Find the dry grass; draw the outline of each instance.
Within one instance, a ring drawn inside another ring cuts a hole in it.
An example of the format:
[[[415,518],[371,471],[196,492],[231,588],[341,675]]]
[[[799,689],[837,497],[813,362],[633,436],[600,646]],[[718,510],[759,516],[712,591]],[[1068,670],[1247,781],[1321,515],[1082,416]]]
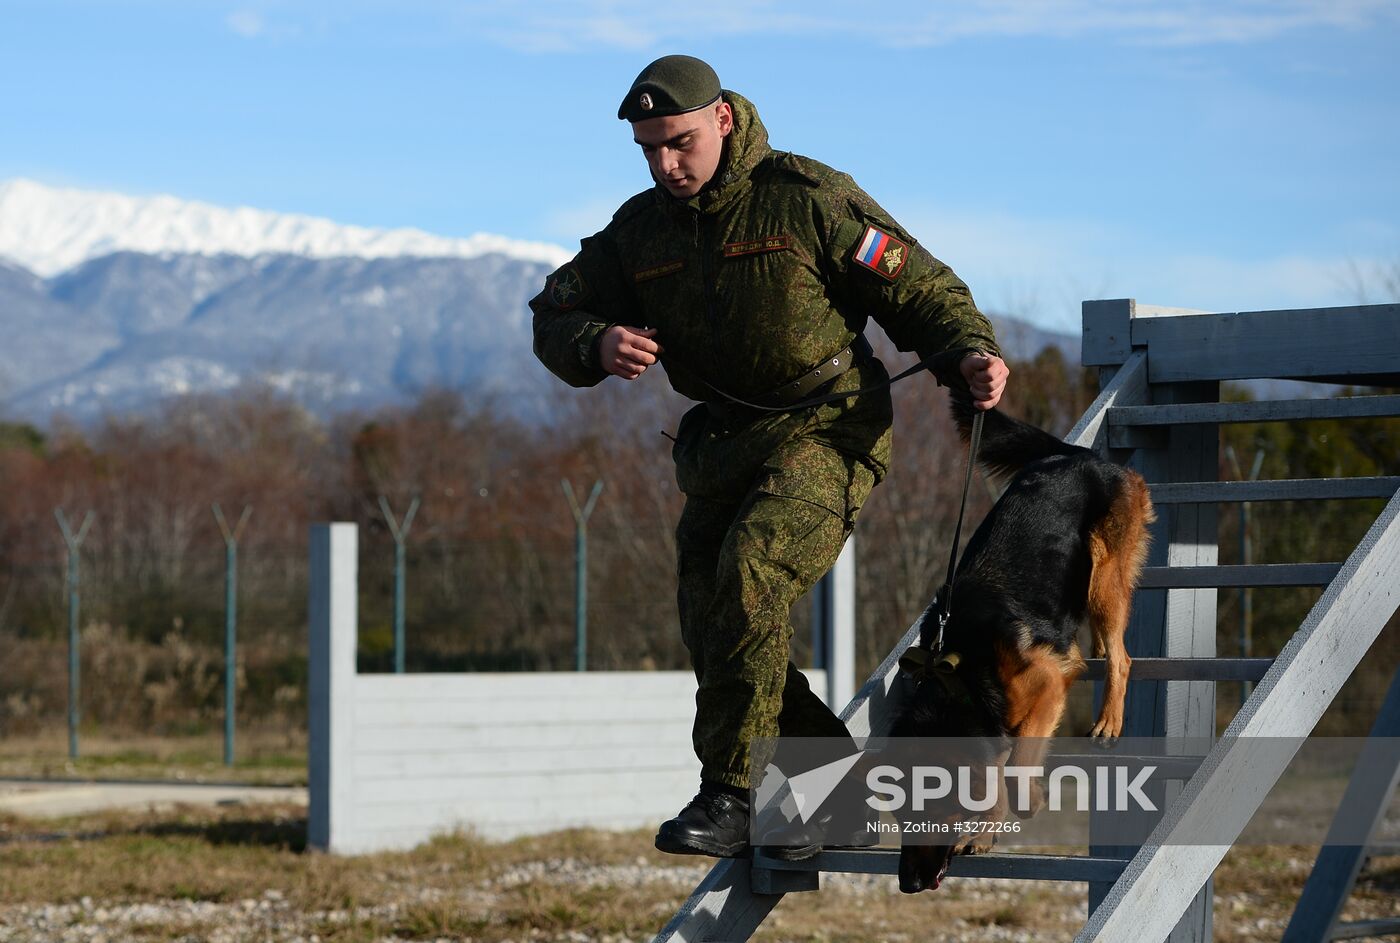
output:
[[[234,766],[223,765],[223,732],[181,737],[134,734],[80,733],[80,757],[75,761],[69,760],[67,734],[60,729],[30,736],[0,738],[0,778],[24,778],[97,781],[134,780],[236,783],[254,785],[304,786],[307,780],[305,730],[263,728],[236,732]]]
[[[461,834],[441,837],[410,851],[344,858],[306,852],[304,810],[294,806],[250,806],[218,809],[184,808],[168,813],[117,812],[43,823],[0,817],[0,940],[77,940],[97,925],[109,938],[153,941],[250,939],[343,941],[414,940],[646,940],[665,922],[703,874],[708,861],[662,856],[650,847],[650,832],[567,832],[494,844]],[[904,898],[885,877],[827,876],[821,894],[790,895],[763,926],[759,940],[1069,940],[1086,917],[1082,887],[952,879],[938,892]],[[1311,863],[1313,849],[1236,849],[1217,873],[1216,939],[1225,943],[1277,940]],[[1400,888],[1400,857],[1373,861],[1348,907],[1347,919],[1392,915]]]
[[[1278,847],[1236,848],[1229,852],[1216,873],[1216,938],[1219,943],[1236,943],[1279,940],[1319,851],[1316,846],[1282,848]],[[1400,916],[1400,856],[1373,857],[1364,869],[1342,914],[1342,921],[1356,921]]]

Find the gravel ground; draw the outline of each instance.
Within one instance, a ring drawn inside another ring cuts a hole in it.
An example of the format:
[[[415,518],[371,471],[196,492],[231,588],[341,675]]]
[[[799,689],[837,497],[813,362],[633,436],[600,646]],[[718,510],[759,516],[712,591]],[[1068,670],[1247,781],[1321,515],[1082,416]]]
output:
[[[631,864],[599,865],[575,859],[538,860],[509,868],[492,878],[449,892],[434,888],[407,894],[401,903],[347,910],[300,912],[278,891],[269,889],[261,898],[222,903],[182,900],[132,904],[105,904],[86,898],[75,904],[0,906],[0,943],[47,941],[54,943],[97,943],[149,939],[217,943],[258,940],[282,943],[322,943],[327,928],[377,921],[393,924],[411,904],[450,898],[489,913],[494,902],[511,889],[540,884],[582,888],[651,887],[662,897],[681,901],[708,872],[709,862],[660,867],[640,858]],[[823,875],[823,895],[853,902],[900,897],[895,880],[887,875]],[[1022,893],[1004,882],[975,879],[954,880],[944,888],[947,896],[960,900],[1013,907]],[[944,939],[975,939],[979,941],[1036,941],[1044,938],[1028,928],[990,926],[955,917],[943,925]],[[518,938],[524,941],[550,940],[568,943],[619,943],[632,938],[611,934],[595,935],[583,931],[537,930]],[[1061,889],[1065,914],[1082,922],[1087,913],[1082,891],[1072,884]],[[377,938],[389,942],[405,937],[392,934]]]
[[[613,943],[648,939],[710,870],[709,859],[664,859],[631,851],[633,838],[602,835],[577,839],[566,849],[544,842],[513,851],[508,863],[493,846],[451,845],[444,850],[348,860],[286,851],[276,860],[297,865],[278,879],[249,868],[210,883],[214,899],[161,899],[171,885],[159,885],[146,901],[82,898],[66,903],[0,903],[0,943],[252,943],[363,943],[410,940],[562,941],[566,943]],[[1069,939],[1088,917],[1084,889],[1080,884],[953,878],[935,894],[901,895],[892,875],[823,875],[821,894],[789,895],[760,930],[760,940],[935,941],[970,943],[1027,943]],[[1222,870],[1215,902],[1217,940],[1225,943],[1264,943],[1279,940],[1291,912],[1292,898],[1311,865],[1311,855],[1276,848],[1253,858],[1242,856]],[[1353,899],[1346,917],[1360,919],[1396,914],[1396,861],[1392,858]],[[25,836],[54,869],[80,866],[52,849],[67,841],[76,852],[87,842],[116,841],[99,829],[56,837],[31,833]],[[232,866],[226,849],[214,851],[198,865],[166,845],[151,843],[149,852],[210,875]],[[347,869],[356,870],[362,883],[351,899],[307,890],[311,877],[328,881]],[[142,868],[139,850],[101,859],[106,871]],[[598,924],[582,914],[605,914],[597,900],[613,902],[628,918]],[[34,867],[33,859],[14,857],[9,867]],[[474,865],[464,859],[474,850],[483,857]]]

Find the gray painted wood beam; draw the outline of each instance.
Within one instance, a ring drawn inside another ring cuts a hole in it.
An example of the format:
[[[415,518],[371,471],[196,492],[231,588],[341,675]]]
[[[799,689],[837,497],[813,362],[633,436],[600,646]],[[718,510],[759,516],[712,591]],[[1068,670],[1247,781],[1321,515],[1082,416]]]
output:
[[[1145,351],[1131,352],[1067,436],[1064,441],[1104,454],[1108,445],[1108,417],[1114,409],[1147,402],[1147,368]]]
[[[1216,655],[1216,587],[1172,588],[1166,589],[1142,588],[1136,595],[1125,640],[1128,652],[1134,656],[1209,659]],[[1123,736],[1211,738],[1215,730],[1215,685],[1212,681],[1138,679],[1128,685]],[[1153,443],[1134,452],[1129,461],[1151,485],[1160,482],[1206,481],[1218,475],[1219,428],[1208,423],[1167,426]],[[1159,509],[1148,560],[1155,567],[1183,568],[1212,567],[1217,563],[1217,506],[1210,504],[1165,505]],[[1170,936],[1172,943],[1203,943],[1211,938],[1213,889],[1208,884],[1180,916]],[[1153,384],[1148,392],[1155,403],[1212,403],[1220,400],[1217,382]],[[1137,848],[1104,845],[1096,840],[1092,817],[1090,854],[1113,857],[1132,857]],[[1112,886],[1093,881],[1088,895],[1091,912],[1106,897]],[[1180,789],[1178,784],[1162,784],[1154,794],[1164,809]],[[1096,684],[1096,699],[1102,697],[1102,684]]]
[[[1154,943],[1165,939],[1285,770],[1293,756],[1274,742],[1269,750],[1250,750],[1250,741],[1261,738],[1302,738],[1308,735],[1400,603],[1400,497],[1393,497],[1286,646],[1175,804],[1075,939],[1080,943]],[[1187,835],[1218,835],[1217,845],[1173,844],[1177,837]]]
[[[1341,569],[1339,564],[1325,563],[1305,564],[1263,564],[1215,566],[1144,567],[1139,589],[1173,588],[1248,587],[1273,587],[1327,585]]]
[[[1373,938],[1400,934],[1400,918],[1352,922],[1340,924],[1335,928],[1330,936],[1324,939],[1333,940],[1339,940]]]
[[[758,894],[752,888],[751,863],[748,859],[725,859],[715,865],[673,917],[654,937],[653,943],[665,941],[700,941],[747,940],[781,898],[781,894]]]
[[[1214,503],[1230,503],[1264,501],[1352,499],[1388,499],[1400,490],[1400,476],[1330,479],[1291,479],[1251,481],[1161,483],[1150,486],[1153,504]]]
[[[1367,847],[1326,842],[1320,850],[1282,939],[1282,943],[1309,943],[1313,941],[1344,938],[1335,935],[1339,918],[1367,855]],[[1369,743],[1359,758],[1333,823],[1345,815],[1355,817],[1369,815],[1368,835],[1374,836],[1385,814],[1400,778],[1400,765],[1395,765],[1394,750],[1380,745],[1388,738],[1400,737],[1400,671],[1392,680],[1368,737]],[[1395,929],[1400,932],[1400,921],[1395,921]]]
[[[1126,864],[1124,859],[1081,856],[1063,856],[1036,854],[1004,853],[956,856],[950,861],[948,874],[955,877],[968,877],[1079,882],[1116,880]],[[786,861],[756,853],[753,867],[775,870],[898,875],[900,848],[876,848],[872,849],[829,849],[806,861]]]
[[[1330,382],[1353,382],[1389,385],[1400,383],[1400,303],[1344,307],[1195,315],[1191,316],[1132,318],[1130,328],[1131,346],[1150,348],[1149,379],[1155,383],[1276,377],[1325,379]]]
[[[1243,402],[1123,406],[1111,411],[1108,418],[1111,427],[1153,426],[1192,423],[1229,423],[1387,417],[1400,416],[1400,395],[1366,395],[1358,396],[1288,400],[1271,400]]]
[[[1130,681],[1160,680],[1235,681],[1257,681],[1265,676],[1274,659],[1266,658],[1179,657],[1142,657],[1133,659],[1130,671]],[[1098,681],[1104,678],[1104,658],[1086,659],[1087,670],[1080,676],[1079,681]]]

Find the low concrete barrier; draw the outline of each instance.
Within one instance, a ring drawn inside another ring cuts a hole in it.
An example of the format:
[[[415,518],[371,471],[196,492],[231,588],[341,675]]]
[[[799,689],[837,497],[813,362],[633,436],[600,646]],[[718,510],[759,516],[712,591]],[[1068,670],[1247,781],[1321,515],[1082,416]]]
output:
[[[311,533],[309,841],[313,846],[342,854],[411,847],[438,833],[461,828],[495,839],[572,827],[649,827],[673,815],[693,794],[699,783],[699,765],[690,746],[696,684],[692,672],[582,672],[361,675],[356,672],[356,525],[339,523],[314,526]],[[825,671],[809,671],[814,691],[825,691]]]

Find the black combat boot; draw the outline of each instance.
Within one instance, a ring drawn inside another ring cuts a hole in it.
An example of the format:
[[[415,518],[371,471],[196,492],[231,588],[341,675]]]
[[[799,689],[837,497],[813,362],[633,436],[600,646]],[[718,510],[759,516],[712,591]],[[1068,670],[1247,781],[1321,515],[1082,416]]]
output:
[[[870,793],[862,779],[847,776],[832,792],[815,817],[809,821],[793,820],[768,828],[762,828],[762,819],[756,834],[762,845],[761,851],[764,856],[791,861],[803,861],[813,858],[825,848],[871,847],[879,843],[878,827],[879,817],[866,801]]]
[[[793,821],[768,831],[760,837],[764,844],[760,852],[769,857],[790,861],[802,861],[811,859],[821,852],[825,841],[827,821],[804,823],[800,821]]]
[[[749,845],[749,805],[746,791],[702,781],[700,791],[677,816],[661,825],[655,839],[655,847],[660,851],[675,854],[739,857],[747,853]]]

